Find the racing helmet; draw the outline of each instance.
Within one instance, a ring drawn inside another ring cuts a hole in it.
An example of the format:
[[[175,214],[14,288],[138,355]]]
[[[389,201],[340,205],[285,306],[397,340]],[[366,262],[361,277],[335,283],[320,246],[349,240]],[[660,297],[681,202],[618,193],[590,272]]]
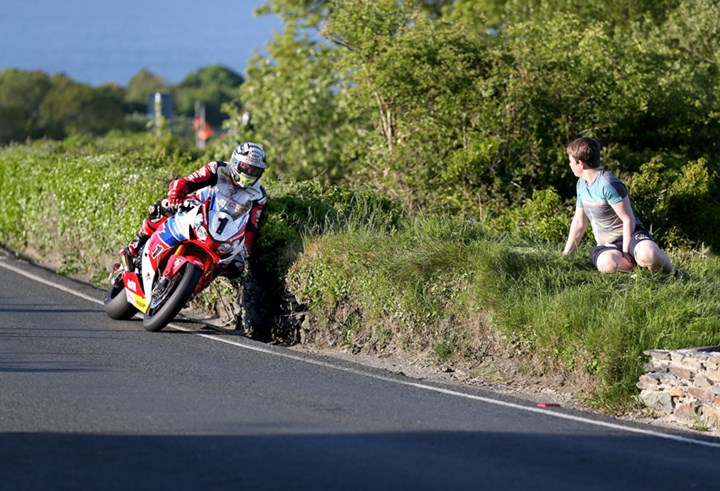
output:
[[[250,187],[255,184],[265,171],[266,165],[266,156],[265,152],[261,146],[255,143],[245,142],[237,146],[234,150],[229,165],[230,173],[233,183],[242,188]]]

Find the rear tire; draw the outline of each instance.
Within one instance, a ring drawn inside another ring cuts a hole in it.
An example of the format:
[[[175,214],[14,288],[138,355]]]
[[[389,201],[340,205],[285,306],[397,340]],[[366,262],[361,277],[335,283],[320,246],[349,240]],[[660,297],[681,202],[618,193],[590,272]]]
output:
[[[104,299],[104,310],[109,317],[116,320],[130,320],[139,310],[127,301],[126,292],[121,275],[119,276],[115,282],[108,290]]]
[[[193,264],[187,263],[182,274],[182,278],[174,285],[168,288],[174,288],[166,302],[161,305],[154,311],[149,307],[145,314],[143,321],[143,325],[146,330],[153,332],[159,331],[175,318],[189,300],[202,276],[203,272]]]

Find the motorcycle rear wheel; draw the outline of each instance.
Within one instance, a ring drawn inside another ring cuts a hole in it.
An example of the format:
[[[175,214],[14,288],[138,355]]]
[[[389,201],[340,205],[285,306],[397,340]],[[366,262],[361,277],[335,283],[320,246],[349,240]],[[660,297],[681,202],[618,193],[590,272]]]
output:
[[[109,317],[116,320],[130,320],[135,314],[140,311],[127,301],[126,291],[123,282],[122,277],[118,275],[118,277],[108,290],[104,299],[104,310]]]
[[[143,320],[143,325],[146,330],[153,332],[159,331],[175,318],[175,317],[185,306],[202,276],[202,270],[192,264],[188,263],[185,267],[182,273],[182,277],[167,288],[174,289],[168,295],[167,301],[160,304],[156,309],[148,307]]]

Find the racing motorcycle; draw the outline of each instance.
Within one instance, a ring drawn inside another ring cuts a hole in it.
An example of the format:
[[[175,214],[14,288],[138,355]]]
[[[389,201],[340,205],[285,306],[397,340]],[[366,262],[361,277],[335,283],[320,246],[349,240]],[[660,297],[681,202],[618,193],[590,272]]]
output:
[[[144,314],[143,325],[146,330],[154,332],[163,329],[186,305],[190,300],[208,286],[217,275],[236,261],[243,261],[247,255],[245,244],[245,229],[250,219],[251,201],[215,187],[210,187],[187,199],[178,207],[177,212],[163,221],[134,258],[121,253],[122,262],[114,266],[110,276],[111,285],[104,298],[104,309],[109,317],[119,320],[128,320],[140,312]]]

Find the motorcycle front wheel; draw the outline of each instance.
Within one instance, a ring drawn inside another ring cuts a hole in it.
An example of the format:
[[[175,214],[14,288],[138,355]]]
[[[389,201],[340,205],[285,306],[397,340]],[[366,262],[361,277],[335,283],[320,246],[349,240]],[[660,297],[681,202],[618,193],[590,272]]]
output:
[[[159,303],[154,300],[145,313],[143,321],[143,325],[146,330],[153,332],[161,331],[184,307],[190,298],[202,276],[202,270],[188,262],[181,272],[165,287],[167,288],[157,293],[162,297]],[[154,291],[153,297],[157,296]]]
[[[118,276],[107,292],[104,299],[104,310],[109,317],[116,320],[129,320],[139,311],[131,304],[127,302],[126,292],[122,278],[122,276]]]

